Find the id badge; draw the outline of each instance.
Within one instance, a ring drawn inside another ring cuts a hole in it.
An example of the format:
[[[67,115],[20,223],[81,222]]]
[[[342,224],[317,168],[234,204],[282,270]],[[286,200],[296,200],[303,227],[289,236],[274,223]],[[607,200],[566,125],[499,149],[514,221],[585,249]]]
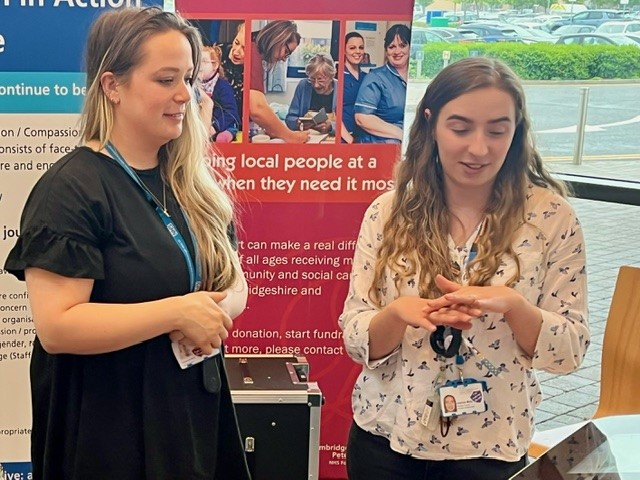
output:
[[[488,408],[486,401],[487,386],[485,381],[479,381],[472,378],[461,380],[449,381],[439,388],[440,405],[442,417],[450,417],[468,414],[485,412]]]
[[[208,358],[210,358],[220,353],[220,349],[214,349],[212,353],[208,355],[198,355],[195,353],[197,350],[194,344],[188,344],[172,341],[171,346],[174,354],[181,368],[185,369],[197,364]]]

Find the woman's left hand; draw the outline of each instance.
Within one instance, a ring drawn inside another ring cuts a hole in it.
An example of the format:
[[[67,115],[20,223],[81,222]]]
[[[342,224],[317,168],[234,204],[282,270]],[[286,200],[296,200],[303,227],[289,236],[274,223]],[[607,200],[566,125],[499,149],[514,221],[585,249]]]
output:
[[[427,318],[437,322],[439,316],[445,315],[450,309],[461,309],[465,310],[470,308],[477,309],[483,312],[488,312],[499,313],[505,315],[522,303],[523,299],[521,295],[511,288],[504,286],[463,286],[455,282],[451,281],[440,275],[436,276],[436,284],[445,295],[431,301],[432,307],[438,307],[438,310],[426,314]]]

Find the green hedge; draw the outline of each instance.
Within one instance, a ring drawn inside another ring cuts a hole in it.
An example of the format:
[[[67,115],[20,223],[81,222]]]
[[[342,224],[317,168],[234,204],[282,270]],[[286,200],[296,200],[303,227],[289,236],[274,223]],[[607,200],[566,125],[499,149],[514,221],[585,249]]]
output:
[[[497,58],[508,64],[522,79],[533,80],[582,80],[595,78],[610,79],[631,79],[640,78],[640,48],[633,46],[595,45],[591,46],[573,45],[559,45],[542,43],[532,44],[508,43],[477,43],[469,44],[431,43],[423,47],[424,58],[421,63],[421,77],[432,77],[443,68],[443,51],[447,50],[451,53],[449,63],[471,56],[483,56]],[[418,61],[412,59],[410,75],[415,78]]]

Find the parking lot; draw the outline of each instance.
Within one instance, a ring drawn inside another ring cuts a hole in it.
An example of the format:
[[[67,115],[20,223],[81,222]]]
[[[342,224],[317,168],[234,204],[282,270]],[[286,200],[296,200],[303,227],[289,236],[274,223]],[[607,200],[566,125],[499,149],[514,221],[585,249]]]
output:
[[[640,13],[608,9],[582,10],[583,5],[572,5],[575,12],[552,10],[546,13],[484,12],[460,11],[456,12],[434,11],[424,11],[414,15],[412,42],[412,51],[418,50],[423,45],[436,42],[453,43],[470,42],[513,42],[529,44],[540,43],[595,45],[633,45],[640,48]]]

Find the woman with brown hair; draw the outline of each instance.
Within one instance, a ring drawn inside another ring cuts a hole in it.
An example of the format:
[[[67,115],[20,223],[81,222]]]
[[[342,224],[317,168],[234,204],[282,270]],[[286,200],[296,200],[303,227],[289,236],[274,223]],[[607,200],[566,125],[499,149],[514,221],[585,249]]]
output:
[[[287,20],[276,20],[268,23],[260,30],[252,34],[251,53],[251,68],[249,102],[250,119],[263,129],[269,136],[279,138],[288,143],[305,143],[309,137],[309,131],[291,130],[278,118],[271,108],[266,98],[264,80],[265,71],[271,70],[277,62],[286,61],[299,45],[301,37],[297,30],[295,22]]]
[[[384,45],[386,59],[385,64],[369,71],[359,88],[354,107],[354,118],[359,130],[356,140],[359,143],[400,143],[403,137],[404,113],[409,66],[411,33],[409,27],[403,24],[395,24],[390,27],[385,34]]]
[[[565,186],[549,174],[533,144],[522,84],[505,64],[489,58],[468,58],[449,65],[431,81],[420,103],[410,133],[405,159],[398,165],[395,190],[380,195],[365,213],[355,252],[350,286],[340,321],[347,353],[363,367],[352,396],[354,419],[346,452],[350,480],[377,478],[400,480],[454,478],[473,480],[506,479],[524,467],[534,428],[534,413],[543,396],[534,370],[564,374],[579,368],[589,344],[585,247],[580,223],[567,199]],[[440,411],[441,400],[451,393],[458,400],[455,417]]]

